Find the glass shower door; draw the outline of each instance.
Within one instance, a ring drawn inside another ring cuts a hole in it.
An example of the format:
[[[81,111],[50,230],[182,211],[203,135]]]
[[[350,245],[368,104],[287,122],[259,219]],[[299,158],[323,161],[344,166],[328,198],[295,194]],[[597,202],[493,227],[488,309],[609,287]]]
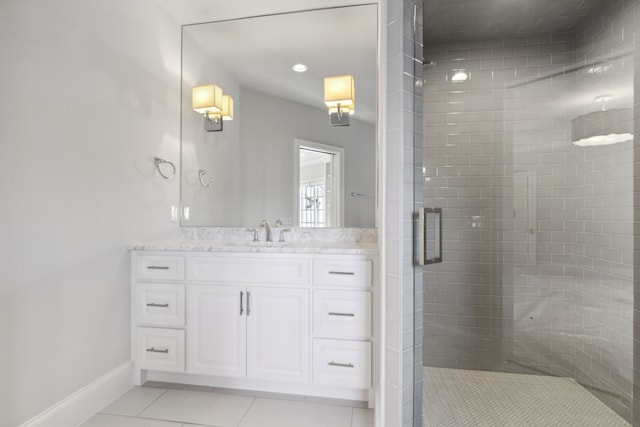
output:
[[[434,43],[425,45],[423,123],[424,127],[423,174],[415,180],[425,207],[442,209],[442,263],[425,266],[422,271],[424,287],[423,322],[423,365],[430,367],[572,377],[625,418],[631,417],[633,374],[633,144],[634,62],[628,43],[609,44],[607,53],[592,48],[602,34],[588,37],[584,33],[553,33],[524,37]]]

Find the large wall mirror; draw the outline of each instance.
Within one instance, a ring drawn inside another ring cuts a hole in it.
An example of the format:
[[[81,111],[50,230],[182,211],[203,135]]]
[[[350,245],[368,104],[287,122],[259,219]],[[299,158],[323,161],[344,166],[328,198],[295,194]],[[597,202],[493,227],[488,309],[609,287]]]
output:
[[[183,26],[182,43],[182,135],[181,202],[183,209],[182,226],[256,227],[263,218],[273,222],[279,219],[287,226],[375,228],[376,205],[377,5],[371,4],[256,17]],[[355,92],[355,113],[349,116],[349,126],[332,126],[329,111],[325,103],[325,77],[352,75]],[[224,115],[228,108],[226,96],[223,116],[194,110],[193,98],[217,96],[218,88],[232,99],[233,111],[232,118]],[[307,70],[302,72],[293,69],[295,64],[303,64]],[[222,131],[207,131],[204,127],[217,128],[221,125]],[[193,87],[208,86],[198,91],[195,96]]]

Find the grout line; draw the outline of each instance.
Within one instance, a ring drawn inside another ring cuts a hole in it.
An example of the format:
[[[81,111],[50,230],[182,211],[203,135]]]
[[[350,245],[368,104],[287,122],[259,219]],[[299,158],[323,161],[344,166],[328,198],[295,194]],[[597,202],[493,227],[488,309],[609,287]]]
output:
[[[147,409],[154,403],[164,395],[168,390],[166,387],[162,393],[161,393],[154,399],[141,410],[136,414],[136,417],[140,417],[138,416]]]
[[[250,406],[248,407],[246,411],[243,415],[238,424],[238,427],[241,425],[244,419],[248,413],[251,409],[258,398],[256,397],[252,397],[253,401],[252,401]]]

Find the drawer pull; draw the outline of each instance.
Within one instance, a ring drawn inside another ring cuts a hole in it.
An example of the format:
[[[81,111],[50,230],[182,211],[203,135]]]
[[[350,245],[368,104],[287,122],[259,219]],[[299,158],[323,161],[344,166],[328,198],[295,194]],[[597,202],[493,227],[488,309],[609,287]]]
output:
[[[152,270],[168,270],[171,268],[168,266],[147,266],[147,269]]]
[[[242,291],[240,291],[240,316],[242,316],[244,312],[243,306],[243,302],[244,292]]]
[[[350,272],[334,271],[329,271],[329,274],[334,275],[355,275],[355,273],[354,272]]]
[[[152,347],[153,348],[146,349],[147,352],[160,353],[165,353],[165,354],[169,353],[169,349],[166,349],[162,350],[156,349]]]
[[[146,306],[149,307],[159,307],[168,308],[169,306],[169,304],[167,303],[163,304],[151,303],[147,303]]]
[[[342,367],[349,368],[354,368],[354,365],[350,363],[346,364],[342,363],[339,363],[332,361],[327,364],[330,366]]]
[[[328,315],[333,316],[340,316],[351,317],[355,317],[355,314],[353,313],[345,313],[333,312],[329,312]]]

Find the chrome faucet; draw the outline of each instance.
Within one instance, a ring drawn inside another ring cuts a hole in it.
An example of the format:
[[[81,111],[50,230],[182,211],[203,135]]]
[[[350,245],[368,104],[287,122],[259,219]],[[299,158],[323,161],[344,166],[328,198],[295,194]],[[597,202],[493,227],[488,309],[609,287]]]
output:
[[[258,236],[258,232],[256,228],[248,228],[247,231],[253,233],[253,240],[254,242],[258,242],[259,240]]]
[[[267,242],[271,242],[272,240],[271,226],[270,225],[268,221],[268,220],[265,219],[261,221],[261,227],[265,228],[265,241]]]

